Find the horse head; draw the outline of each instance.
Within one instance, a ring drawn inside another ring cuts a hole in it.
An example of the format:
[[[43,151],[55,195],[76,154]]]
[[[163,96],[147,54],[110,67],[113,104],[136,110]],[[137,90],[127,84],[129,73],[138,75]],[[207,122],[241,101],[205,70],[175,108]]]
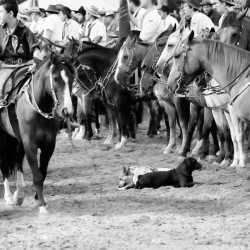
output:
[[[115,80],[119,83],[123,84],[127,84],[129,80],[129,79],[134,71],[138,66],[140,62],[139,53],[140,53],[139,49],[140,49],[138,45],[137,44],[137,39],[136,37],[132,38],[129,35],[128,37],[121,48],[118,54],[117,59],[117,66],[115,74]]]
[[[156,64],[165,46],[170,34],[175,31],[175,25],[173,28],[171,27],[158,36],[152,47],[151,47],[146,55],[143,60],[141,66],[142,72],[142,76],[140,82],[140,95],[141,97],[145,96],[146,93],[150,96],[152,95],[154,86],[157,82],[159,79],[159,77],[156,71]]]
[[[170,87],[167,89],[173,92],[174,90],[177,95],[180,88],[185,87],[191,83],[194,79],[194,74],[199,74],[203,72],[200,68],[200,63],[196,55],[197,51],[191,50],[190,47],[193,43],[194,36],[194,32],[192,30],[191,32],[184,41],[178,43],[178,44],[175,48],[173,56],[173,61],[170,73],[168,77],[167,84]]]
[[[173,55],[175,51],[177,46],[190,34],[190,30],[186,28],[183,26],[181,26],[181,27],[170,35],[168,39],[165,47],[162,52],[156,65],[157,74],[162,75],[166,78],[167,78],[171,69],[173,61]]]
[[[62,118],[66,118],[70,117],[73,113],[73,107],[71,99],[71,95],[72,87],[74,81],[76,77],[76,72],[74,67],[69,58],[63,55],[57,54],[59,53],[52,52],[50,56],[45,63],[38,68],[34,76],[35,81],[40,81],[40,84],[36,84],[36,88],[34,88],[34,96],[38,97],[40,92],[41,94],[45,90],[50,97],[46,102],[41,101],[37,100],[37,108],[41,102],[45,107],[41,109],[48,111],[50,110],[53,118],[54,111],[57,111],[58,115]],[[41,82],[45,81],[45,87]],[[40,96],[41,99],[43,96]]]

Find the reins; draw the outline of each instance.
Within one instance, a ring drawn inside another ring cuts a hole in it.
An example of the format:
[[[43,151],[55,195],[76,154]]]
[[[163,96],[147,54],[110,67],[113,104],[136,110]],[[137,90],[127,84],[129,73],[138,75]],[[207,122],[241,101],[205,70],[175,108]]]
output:
[[[55,112],[59,104],[60,104],[57,98],[56,93],[53,86],[53,79],[51,71],[53,66],[52,64],[50,67],[50,86],[54,105],[51,112],[49,113],[44,112],[39,108],[37,103],[35,99],[34,92],[34,74],[32,74],[31,81],[31,82],[24,90],[28,99],[30,103],[32,108],[42,116],[47,119],[54,119],[55,117]],[[31,99],[30,101],[30,97],[28,93],[29,86],[31,86]]]

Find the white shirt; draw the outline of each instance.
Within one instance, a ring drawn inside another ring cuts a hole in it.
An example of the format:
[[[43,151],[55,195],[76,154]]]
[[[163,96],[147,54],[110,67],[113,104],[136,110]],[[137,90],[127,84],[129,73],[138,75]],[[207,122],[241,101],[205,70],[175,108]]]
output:
[[[73,19],[69,19],[68,21],[64,23],[64,28],[62,28],[66,30],[61,33],[65,36],[63,38],[62,36],[62,41],[68,41],[68,38],[72,38],[73,37],[74,39],[79,40],[80,31],[80,27],[79,23],[78,23],[74,20]]]
[[[210,31],[213,26],[214,28],[214,25],[212,21],[209,17],[204,14],[200,12],[195,12],[193,16],[192,17],[190,26],[190,30],[192,30],[194,31],[194,35],[195,37],[199,36],[202,32],[204,30],[208,29]]]
[[[176,24],[176,28],[178,28],[179,23],[178,22],[175,18],[170,15],[168,15],[164,21],[163,19],[163,24],[164,30],[167,30],[170,26],[170,24],[173,28]]]
[[[142,19],[146,11],[144,8],[139,7],[134,13],[133,15],[138,21]],[[130,21],[131,30],[136,30],[140,31],[141,29],[141,28],[135,25],[131,22]]]
[[[98,19],[97,19],[93,22],[88,24],[85,31],[85,35],[89,37],[92,42],[97,36],[101,36],[102,38],[102,39],[98,44],[98,45],[105,46],[106,44],[107,36],[106,32],[106,28],[104,24]]]
[[[144,17],[140,20],[141,26],[140,39],[145,42],[154,42],[155,40],[158,36],[160,34],[164,31],[163,27],[163,23],[161,18],[157,10],[154,8],[155,9],[150,9],[145,12]]]
[[[44,26],[44,31],[48,30],[52,31],[52,40],[53,42],[57,41],[61,41],[62,39],[62,35],[63,25],[64,25],[57,14],[51,14],[45,19]]]

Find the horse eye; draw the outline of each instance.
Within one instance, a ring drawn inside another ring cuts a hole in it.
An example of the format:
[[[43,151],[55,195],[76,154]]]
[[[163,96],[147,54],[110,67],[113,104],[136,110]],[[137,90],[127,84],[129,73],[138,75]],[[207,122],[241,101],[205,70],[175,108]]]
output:
[[[173,47],[173,44],[168,44],[168,47],[171,48]]]
[[[180,57],[180,54],[174,54],[174,58],[177,59]]]

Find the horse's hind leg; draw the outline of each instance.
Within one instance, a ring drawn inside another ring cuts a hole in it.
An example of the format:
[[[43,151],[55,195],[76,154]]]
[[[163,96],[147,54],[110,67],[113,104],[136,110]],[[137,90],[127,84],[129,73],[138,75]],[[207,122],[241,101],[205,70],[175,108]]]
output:
[[[0,147],[0,167],[2,174],[4,182],[4,192],[5,206],[8,207],[13,207],[14,205],[13,197],[10,188],[9,183],[9,179],[13,174],[15,170],[16,166],[16,154],[19,143],[18,141],[10,136],[0,128],[0,136],[1,140]]]
[[[20,143],[17,154],[17,160],[16,164],[17,168],[17,181],[16,186],[17,190],[14,192],[13,199],[16,206],[20,206],[23,204],[24,198],[24,190],[25,184],[23,176],[23,169],[22,167],[23,161],[25,154],[22,143],[21,145]]]

